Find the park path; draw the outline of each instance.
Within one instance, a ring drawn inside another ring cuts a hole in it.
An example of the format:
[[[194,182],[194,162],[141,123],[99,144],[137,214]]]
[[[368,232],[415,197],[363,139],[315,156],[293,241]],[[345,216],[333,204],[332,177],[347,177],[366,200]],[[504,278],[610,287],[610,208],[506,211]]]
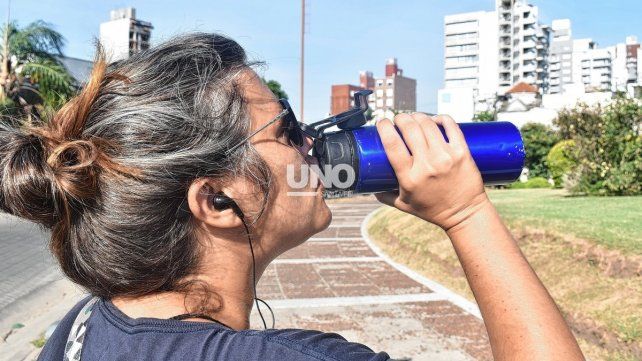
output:
[[[363,343],[376,351],[387,351],[394,359],[413,360],[491,360],[492,356],[483,324],[476,306],[441,286],[392,261],[369,240],[365,225],[370,215],[382,205],[372,197],[358,197],[348,200],[329,202],[333,215],[333,221],[328,229],[316,235],[304,244],[284,254],[269,266],[259,283],[258,293],[275,311],[277,328],[306,328],[338,333],[350,341]],[[254,328],[259,323],[255,313],[252,320]]]

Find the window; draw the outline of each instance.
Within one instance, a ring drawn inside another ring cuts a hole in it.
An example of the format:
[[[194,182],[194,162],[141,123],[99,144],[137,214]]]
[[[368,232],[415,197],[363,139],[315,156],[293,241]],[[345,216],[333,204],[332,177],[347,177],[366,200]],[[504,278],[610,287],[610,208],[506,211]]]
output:
[[[471,55],[473,56],[467,56],[449,57],[445,59],[445,66],[448,67],[454,67],[463,66],[476,63],[478,61],[478,57],[475,55]]]
[[[376,84],[376,86],[382,86],[383,84],[383,80],[381,79],[377,79]]]
[[[392,89],[387,89],[386,92],[386,96],[389,97],[393,97],[394,93],[394,90]]]
[[[571,54],[565,53],[567,54],[562,54],[562,59],[565,60],[570,60],[571,58]]]
[[[388,98],[387,100],[386,98],[386,106],[388,107],[392,107],[393,105],[393,100],[392,98]]]
[[[566,84],[567,83],[571,82],[571,77],[567,76],[565,76],[564,78],[563,76],[563,80]]]
[[[383,97],[383,89],[377,89],[376,92],[376,97],[381,98],[379,97]]]
[[[393,80],[392,78],[388,78],[386,81],[386,85],[388,86],[392,86],[394,81]]]
[[[464,33],[476,31],[478,24],[478,20],[469,20],[467,21],[459,22],[447,24],[445,26],[445,33],[447,34],[460,33]]]
[[[383,99],[377,99],[376,104],[377,107],[379,108],[383,107]]]
[[[461,45],[447,46],[446,49],[446,55],[452,55],[464,52],[468,52],[477,51],[478,49],[478,44],[468,44],[466,45]]]
[[[476,67],[464,67],[462,68],[446,69],[445,73],[445,77],[450,79],[451,78],[474,78],[478,76],[478,68]]]

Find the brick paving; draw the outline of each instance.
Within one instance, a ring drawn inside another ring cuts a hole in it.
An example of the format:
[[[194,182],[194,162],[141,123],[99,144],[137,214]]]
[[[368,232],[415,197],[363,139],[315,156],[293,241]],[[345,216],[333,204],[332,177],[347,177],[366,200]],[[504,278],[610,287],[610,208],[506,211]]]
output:
[[[381,205],[372,198],[358,197],[354,199],[330,202],[334,220],[328,229],[316,235],[303,245],[287,252],[268,267],[258,285],[258,295],[267,301],[275,311],[277,328],[306,328],[339,333],[350,341],[364,343],[376,351],[387,351],[393,358],[410,360],[493,360],[483,323],[472,305],[461,308],[461,299],[454,300],[449,291],[431,281],[422,282],[421,277],[377,254],[362,235],[361,226],[366,216]],[[252,320],[254,326],[259,321],[254,312]]]
[[[366,216],[380,206],[373,198],[359,197],[348,201],[329,202],[334,216],[331,226],[302,245],[286,253],[270,265],[259,282],[258,294],[274,308],[277,328],[306,328],[339,333],[348,340],[365,344],[377,351],[387,351],[393,358],[407,360],[491,360],[492,356],[483,324],[474,308],[454,298],[442,287],[390,261],[377,250],[372,248],[362,235],[361,226]],[[0,214],[0,309],[4,309],[15,301],[39,288],[60,278],[60,274],[47,249],[47,236],[30,223],[20,221]],[[255,311],[252,316],[252,325],[259,325]]]
[[[5,309],[17,300],[33,291],[54,281],[62,278],[56,264],[47,248],[48,235],[44,233],[33,224],[4,214],[0,214],[0,310]]]

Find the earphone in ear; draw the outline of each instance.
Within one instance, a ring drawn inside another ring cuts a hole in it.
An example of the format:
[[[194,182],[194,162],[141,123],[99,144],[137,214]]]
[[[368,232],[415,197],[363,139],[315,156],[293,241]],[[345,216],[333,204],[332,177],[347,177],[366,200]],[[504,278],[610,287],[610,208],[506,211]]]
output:
[[[267,329],[267,324],[260,308],[259,303],[260,302],[267,306],[272,316],[272,328],[275,328],[275,318],[274,313],[269,305],[261,299],[257,297],[256,284],[256,269],[255,258],[250,231],[245,219],[244,213],[242,211],[235,201],[222,192],[218,192],[213,196],[212,203],[214,208],[220,211],[231,208],[237,216],[241,219],[247,235],[252,259],[252,281],[254,297],[256,307],[265,329]]]
[[[244,220],[245,216],[235,201],[222,192],[217,192],[213,197],[212,203],[215,209],[220,211],[231,208],[238,217]]]

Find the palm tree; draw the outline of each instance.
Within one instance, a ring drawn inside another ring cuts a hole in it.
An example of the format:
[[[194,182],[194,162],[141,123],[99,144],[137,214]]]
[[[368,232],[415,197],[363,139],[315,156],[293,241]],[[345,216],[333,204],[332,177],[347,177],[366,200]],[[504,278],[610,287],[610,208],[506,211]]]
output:
[[[74,80],[57,58],[63,55],[62,51],[65,41],[62,35],[53,29],[48,23],[41,21],[36,21],[20,29],[15,22],[7,22],[2,33],[2,42],[0,49],[0,104],[12,105],[28,115],[32,114],[37,106],[41,106],[47,109],[57,109],[65,103],[74,92]]]

